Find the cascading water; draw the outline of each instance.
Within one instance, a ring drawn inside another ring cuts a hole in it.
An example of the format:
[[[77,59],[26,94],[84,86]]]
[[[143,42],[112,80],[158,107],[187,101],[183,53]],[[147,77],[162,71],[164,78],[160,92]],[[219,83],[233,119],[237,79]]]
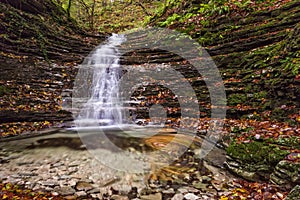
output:
[[[120,53],[117,47],[119,45],[126,40],[123,35],[113,34],[108,40],[106,44],[99,46],[89,58],[87,58],[85,66],[89,67],[93,70],[92,81],[90,89],[90,98],[83,107],[80,112],[78,119],[82,121],[83,120],[89,123],[95,123],[95,119],[98,125],[111,125],[122,124],[123,121],[122,116],[122,104],[120,100],[119,93],[119,89],[118,80],[121,76],[122,71],[119,62]]]

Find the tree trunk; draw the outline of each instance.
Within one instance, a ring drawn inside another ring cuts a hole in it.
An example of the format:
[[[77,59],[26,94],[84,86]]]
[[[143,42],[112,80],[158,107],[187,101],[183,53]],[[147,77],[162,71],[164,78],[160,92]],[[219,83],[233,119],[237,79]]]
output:
[[[71,17],[70,10],[71,10],[72,0],[69,0],[68,3],[67,12],[69,19]]]
[[[81,20],[81,7],[78,1],[76,1],[76,6],[77,14],[77,18]]]
[[[96,0],[93,0],[92,6],[91,9],[90,23],[90,27],[93,32],[94,30],[94,20],[95,10]]]

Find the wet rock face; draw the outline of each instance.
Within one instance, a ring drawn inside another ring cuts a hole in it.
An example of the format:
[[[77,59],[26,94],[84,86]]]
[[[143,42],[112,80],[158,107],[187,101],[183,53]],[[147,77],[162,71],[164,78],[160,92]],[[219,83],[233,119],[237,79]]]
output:
[[[0,114],[0,123],[27,122],[38,122],[46,120],[52,122],[61,120],[68,121],[73,119],[70,112],[60,110],[63,109],[59,106],[61,103],[61,94],[64,87],[70,87],[71,83],[71,78],[62,75],[66,71],[63,66],[53,65],[55,64],[50,65],[45,62],[33,61],[26,60],[25,63],[18,62],[12,59],[1,57],[0,60],[0,66],[1,70],[0,75],[0,83],[7,88],[5,93],[1,95],[2,100],[1,105],[6,109],[1,109]],[[71,77],[71,69],[67,72]]]

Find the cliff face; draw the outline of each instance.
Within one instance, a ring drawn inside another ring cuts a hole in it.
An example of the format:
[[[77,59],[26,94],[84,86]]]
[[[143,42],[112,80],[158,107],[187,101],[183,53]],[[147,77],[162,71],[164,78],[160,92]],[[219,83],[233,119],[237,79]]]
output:
[[[200,1],[181,1],[169,0],[176,3],[167,5],[160,14],[150,20],[150,24],[179,30],[190,35],[207,49],[217,65],[225,84],[228,103],[228,117],[235,117],[272,110],[271,117],[282,120],[286,119],[289,114],[299,112],[300,86],[299,70],[300,62],[300,47],[299,43],[300,25],[300,1],[280,1],[280,4],[260,9],[254,6],[254,10],[242,10],[232,7],[230,13],[223,6],[220,13],[216,11],[203,15],[200,11]],[[97,44],[104,40],[104,36],[91,36],[84,32],[72,19],[68,18],[64,10],[56,5],[50,0],[41,1],[35,0],[0,0],[0,48],[0,97],[1,95],[0,122],[5,123],[30,122],[27,128],[35,130],[34,122],[57,121],[71,119],[71,115],[62,111],[61,104],[61,94],[64,89],[72,88],[72,84],[76,71],[72,66],[81,61],[93,48]],[[123,64],[129,64],[151,62],[162,63],[183,61],[182,59],[166,52],[136,52],[135,57],[125,55],[122,60]],[[209,107],[209,100],[206,86],[203,81],[195,81],[191,83],[204,107]],[[185,73],[189,73],[190,66],[185,62],[174,67]],[[10,125],[0,125],[9,131],[1,134],[24,132]]]
[[[235,4],[225,4],[208,11],[196,1],[186,1],[183,3],[174,0],[160,13],[155,17],[150,20],[152,25],[156,25],[178,30],[190,35],[205,47],[213,58],[219,69],[225,84],[228,102],[228,105],[232,108],[227,111],[234,115],[249,114],[255,112],[261,112],[267,110],[272,110],[272,117],[279,119],[285,119],[290,113],[299,112],[300,86],[299,78],[300,54],[299,34],[300,24],[300,1],[281,1],[268,5],[250,5],[246,7],[237,8]]]
[[[73,20],[69,18],[62,8],[57,6],[50,0],[39,1],[37,0],[0,0],[0,7],[0,69],[0,135],[4,136],[17,134],[31,130],[32,131],[47,127],[56,122],[63,120],[72,120],[71,114],[63,111],[61,106],[62,104],[61,94],[65,88],[72,88],[72,81],[76,73],[76,68],[72,67],[80,62],[94,47],[97,44],[104,40],[104,36],[90,36],[77,25]]]

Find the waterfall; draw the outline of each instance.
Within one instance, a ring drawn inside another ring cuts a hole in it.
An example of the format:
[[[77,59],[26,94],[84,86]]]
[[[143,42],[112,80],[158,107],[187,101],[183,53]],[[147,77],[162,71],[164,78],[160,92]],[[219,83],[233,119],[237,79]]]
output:
[[[120,55],[119,51],[117,47],[123,42],[125,41],[125,37],[123,35],[113,34],[108,40],[105,44],[99,46],[90,57],[86,60],[86,66],[90,67],[93,71],[92,80],[90,91],[90,98],[83,107],[80,112],[79,119],[87,122],[88,123],[95,123],[95,122],[99,125],[109,125],[122,124],[123,121],[122,116],[122,105],[119,94],[119,88],[118,81],[121,76],[122,71],[119,62]]]

